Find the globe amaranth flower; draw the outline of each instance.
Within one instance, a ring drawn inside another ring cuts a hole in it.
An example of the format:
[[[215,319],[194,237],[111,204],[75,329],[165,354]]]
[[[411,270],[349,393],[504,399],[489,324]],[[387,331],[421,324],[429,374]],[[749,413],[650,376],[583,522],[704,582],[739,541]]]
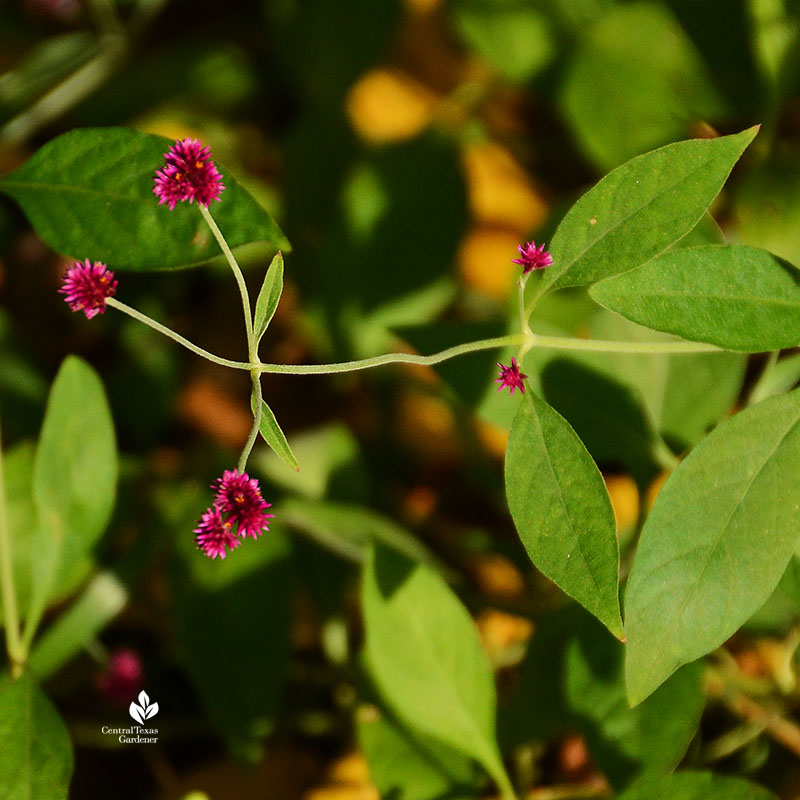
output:
[[[512,263],[523,266],[523,276],[535,270],[543,269],[553,263],[553,259],[550,253],[545,250],[544,243],[537,248],[535,242],[532,241],[524,245],[518,245],[518,250],[520,254],[520,258],[516,259],[512,259]]]
[[[91,263],[87,258],[84,262],[77,262],[67,271],[59,292],[65,295],[65,300],[73,311],[83,311],[88,319],[105,312],[106,299],[115,295],[117,287],[117,282],[112,271],[108,270],[105,264],[98,262]]]
[[[206,207],[213,201],[218,201],[224,187],[221,174],[211,159],[211,150],[196,139],[186,138],[175,143],[164,156],[166,165],[155,173],[153,193],[159,198],[159,204],[168,204],[171,211],[178,202],[196,202]]]
[[[217,557],[225,559],[228,549],[233,550],[241,543],[241,539],[233,532],[233,521],[224,519],[215,505],[205,511],[198,525],[194,530],[196,544],[207,556],[213,559]]]
[[[236,470],[226,470],[221,477],[211,486],[217,491],[214,504],[227,519],[238,526],[238,534],[243,538],[249,535],[256,539],[264,532],[268,530],[268,521],[275,516],[265,511],[272,505],[264,501],[257,480],[249,477],[247,473],[240,473]]]
[[[125,706],[134,699],[142,688],[143,680],[143,672],[141,660],[137,652],[128,648],[121,648],[112,653],[104,671],[97,677],[96,684],[99,691],[111,704]]]
[[[500,376],[494,381],[502,384],[498,387],[498,391],[508,387],[512,396],[515,389],[519,389],[523,394],[525,393],[524,380],[528,376],[520,371],[520,368],[513,357],[511,360],[511,366],[506,366],[498,362],[500,369]]]

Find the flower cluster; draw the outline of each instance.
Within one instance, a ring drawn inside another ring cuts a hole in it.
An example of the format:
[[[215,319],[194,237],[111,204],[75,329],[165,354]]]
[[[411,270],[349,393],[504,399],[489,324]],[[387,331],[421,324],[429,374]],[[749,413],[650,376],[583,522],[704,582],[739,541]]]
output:
[[[211,150],[196,139],[187,138],[176,142],[164,156],[166,165],[155,173],[153,193],[159,198],[159,204],[168,204],[170,209],[174,209],[178,202],[195,202],[206,207],[213,201],[218,201],[224,187],[221,174],[211,159]]]
[[[213,505],[204,512],[195,531],[195,540],[198,546],[207,556],[225,558],[228,550],[234,550],[248,535],[257,540],[268,528],[268,520],[275,516],[266,511],[272,505],[264,501],[257,480],[235,470],[226,470],[223,474],[212,486],[216,493]]]
[[[545,250],[545,245],[543,244],[537,248],[534,240],[524,245],[518,245],[518,250],[520,254],[520,258],[516,259],[512,259],[512,263],[523,266],[523,275],[526,275],[535,270],[543,269],[548,266],[552,265],[553,259],[550,253]]]
[[[117,286],[117,282],[112,271],[108,270],[105,264],[98,262],[91,263],[87,258],[84,262],[75,262],[65,275],[59,292],[65,295],[65,300],[73,311],[83,311],[88,319],[105,312],[106,299],[115,295]]]

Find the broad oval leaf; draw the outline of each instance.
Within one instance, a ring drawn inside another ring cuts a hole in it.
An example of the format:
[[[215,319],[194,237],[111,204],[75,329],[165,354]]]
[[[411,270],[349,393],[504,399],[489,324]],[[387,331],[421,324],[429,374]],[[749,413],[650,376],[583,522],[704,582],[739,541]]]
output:
[[[284,259],[280,251],[274,257],[267,271],[257,299],[254,320],[254,329],[256,342],[258,343],[268,327],[277,308],[283,289]]]
[[[685,459],[665,483],[646,522],[636,552],[626,592],[626,629],[627,639],[626,678],[629,701],[639,703],[681,665],[690,662],[721,645],[764,603],[781,578],[800,537],[800,505],[795,494],[800,475],[800,390],[763,401],[721,424]]]
[[[220,254],[218,245],[194,204],[181,203],[172,210],[159,204],[153,193],[153,175],[163,164],[163,156],[173,142],[163,137],[121,127],[76,129],[47,142],[25,164],[0,181],[0,190],[16,199],[38,233],[55,250],[76,258],[104,261],[114,269],[153,270],[198,264]],[[261,241],[286,250],[290,246],[272,218],[226,170],[218,164],[226,187],[218,201],[209,208],[231,247]]]
[[[550,249],[554,262],[544,273],[544,287],[560,287],[584,285],[635,268],[661,253],[692,230],[722,187],[732,168],[759,129],[754,127],[737,134],[710,140],[689,140],[671,144],[630,160],[611,172],[577,201],[564,218],[553,237]]]
[[[108,523],[115,498],[118,466],[113,422],[101,381],[93,369],[78,357],[70,356],[63,362],[51,389],[42,430],[36,451],[32,485],[39,522],[33,533],[33,550],[38,556],[32,563],[32,595],[29,625],[25,636],[30,637],[46,604],[56,593],[70,590],[85,577],[91,566],[91,550]]]
[[[627,790],[618,796],[618,800],[777,800],[777,796],[762,787],[741,778],[698,771],[682,771],[669,776],[657,775],[643,777]]]
[[[0,680],[0,782],[5,800],[67,800],[73,767],[73,752],[67,729],[58,713],[46,696],[28,675],[24,675],[15,682],[6,676]]]
[[[699,341],[708,342],[730,350],[757,352],[793,347],[800,343],[800,271],[764,250],[743,245],[712,245],[682,249],[665,254],[632,271],[598,282],[590,291],[591,296],[603,306],[647,327]]]
[[[512,426],[506,454],[505,471],[506,492],[510,511],[525,548],[536,567],[599,619],[617,637],[623,636],[618,595],[618,576],[619,558],[614,512],[601,474],[582,442],[567,421],[551,407],[532,392],[523,397]]]
[[[382,697],[397,716],[412,729],[434,738],[477,760],[501,786],[508,784],[495,739],[495,689],[492,672],[478,637],[476,626],[466,610],[439,575],[423,564],[415,564],[384,546],[376,544],[371,551],[364,573],[362,594],[365,625],[365,658],[371,674]]]

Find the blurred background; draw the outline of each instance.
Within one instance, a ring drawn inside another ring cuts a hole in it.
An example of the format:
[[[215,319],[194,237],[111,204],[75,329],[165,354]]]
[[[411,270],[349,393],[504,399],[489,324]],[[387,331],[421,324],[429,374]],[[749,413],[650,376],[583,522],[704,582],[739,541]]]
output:
[[[266,0],[4,0],[0,6],[0,175],[13,169],[54,136],[76,127],[124,125],[174,138],[197,137],[272,212],[293,245],[286,257],[286,291],[260,352],[263,361],[297,363],[358,358],[398,349],[427,352],[506,331],[515,306],[516,244],[547,241],[570,204],[606,172],[639,153],[678,139],[732,133],[760,122],[761,130],[694,241],[741,240],[800,264],[800,6],[796,0]],[[49,384],[65,355],[77,352],[99,370],[110,398],[123,465],[115,516],[96,554],[97,570],[113,572],[127,595],[123,610],[85,651],[53,671],[45,687],[68,722],[77,750],[73,798],[180,798],[193,789],[224,798],[377,798],[363,753],[370,745],[363,728],[378,712],[359,665],[358,571],[370,536],[426,546],[453,570],[498,675],[509,713],[501,733],[527,783],[579,782],[601,795],[607,785],[580,733],[551,721],[531,724],[513,688],[526,643],[540,620],[564,604],[564,598],[531,568],[506,511],[501,461],[516,400],[495,392],[497,352],[466,357],[437,368],[392,367],[333,377],[264,376],[264,392],[301,462],[299,474],[258,448],[250,465],[277,513],[271,534],[221,564],[208,562],[193,550],[192,529],[211,497],[210,481],[233,466],[250,427],[248,377],[204,362],[113,311],[90,322],[71,313],[56,291],[71,255],[50,252],[12,201],[0,197],[0,399],[6,448],[37,436]],[[671,457],[688,449],[746,393],[752,368],[743,356],[689,357],[566,358],[534,353],[524,365],[547,399],[569,418],[601,465],[614,500],[623,545],[630,538]],[[118,296],[220,356],[246,358],[238,292],[224,263],[198,269],[119,275]],[[553,333],[623,338],[653,335],[596,308],[580,289],[547,298],[533,329]],[[743,671],[772,677],[784,652],[771,635],[800,618],[800,592],[790,593],[733,646]],[[722,763],[797,797],[800,772],[778,747],[755,737],[723,757]],[[110,746],[98,727],[126,724],[126,695],[135,683],[160,704],[158,747]],[[240,254],[255,293],[272,253],[253,245]],[[704,722],[708,739],[728,724],[721,711]]]

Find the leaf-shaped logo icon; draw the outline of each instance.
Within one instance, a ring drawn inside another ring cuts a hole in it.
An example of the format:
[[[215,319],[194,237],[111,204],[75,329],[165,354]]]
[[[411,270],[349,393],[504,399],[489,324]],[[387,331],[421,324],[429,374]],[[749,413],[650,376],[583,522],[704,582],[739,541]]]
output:
[[[132,718],[142,725],[145,720],[154,716],[158,713],[159,709],[158,703],[151,704],[148,695],[142,690],[138,696],[139,704],[132,702],[129,707],[129,712]]]

